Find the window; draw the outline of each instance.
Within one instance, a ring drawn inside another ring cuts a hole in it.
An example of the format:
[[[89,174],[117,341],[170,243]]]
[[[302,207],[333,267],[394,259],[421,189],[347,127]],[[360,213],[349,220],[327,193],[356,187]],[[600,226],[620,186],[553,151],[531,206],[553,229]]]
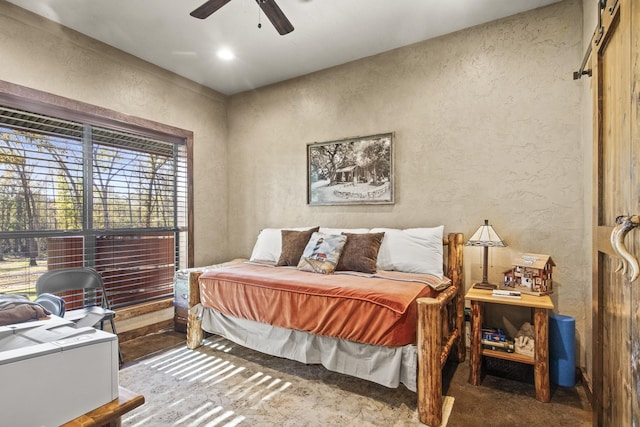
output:
[[[186,138],[112,120],[39,104],[35,110],[0,103],[0,292],[35,295],[35,281],[47,269],[88,266],[96,269],[104,279],[111,306],[118,307],[173,295],[173,277],[175,269],[189,267],[188,166],[188,147]]]

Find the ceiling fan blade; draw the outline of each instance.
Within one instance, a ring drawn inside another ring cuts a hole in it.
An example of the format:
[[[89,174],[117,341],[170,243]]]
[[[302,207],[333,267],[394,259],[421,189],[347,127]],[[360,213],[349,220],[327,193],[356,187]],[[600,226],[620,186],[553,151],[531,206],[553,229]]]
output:
[[[195,18],[204,19],[206,18],[228,3],[231,0],[209,0],[196,9],[189,14]]]
[[[294,27],[281,10],[275,2],[274,0],[256,0],[262,10],[267,17],[279,33],[280,35],[284,35],[289,33],[293,31]]]

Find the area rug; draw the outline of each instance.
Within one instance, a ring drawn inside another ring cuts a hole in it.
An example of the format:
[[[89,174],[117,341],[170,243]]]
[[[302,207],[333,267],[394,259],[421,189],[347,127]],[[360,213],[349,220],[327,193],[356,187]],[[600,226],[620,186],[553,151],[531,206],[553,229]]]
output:
[[[415,394],[403,387],[391,389],[370,382],[331,372],[319,365],[308,365],[259,353],[221,338],[214,337],[206,340],[203,346],[195,350],[180,346],[142,360],[120,371],[120,385],[145,396],[146,403],[123,417],[122,426],[249,426],[254,427],[275,426],[422,426],[418,419]],[[453,398],[446,396],[444,401],[442,426],[446,426],[453,404]]]

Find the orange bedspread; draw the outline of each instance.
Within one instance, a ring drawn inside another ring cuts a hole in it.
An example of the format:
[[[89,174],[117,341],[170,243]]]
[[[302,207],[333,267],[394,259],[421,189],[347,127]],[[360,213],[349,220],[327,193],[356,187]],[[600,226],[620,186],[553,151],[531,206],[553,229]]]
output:
[[[415,300],[420,297],[434,297],[437,292],[423,283],[341,274],[324,275],[296,270],[292,268],[276,267],[245,263],[208,271],[200,276],[200,297],[203,305],[225,314],[287,328],[364,343],[389,346],[397,346],[415,343],[417,317]],[[414,275],[418,278],[433,280],[431,275]],[[394,272],[379,272],[383,275],[394,277]],[[406,274],[395,275],[406,278]]]

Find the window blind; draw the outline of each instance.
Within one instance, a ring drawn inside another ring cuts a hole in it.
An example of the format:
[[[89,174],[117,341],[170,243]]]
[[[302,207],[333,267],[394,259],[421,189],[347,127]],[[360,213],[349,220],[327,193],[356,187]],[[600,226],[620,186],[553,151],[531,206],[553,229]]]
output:
[[[0,292],[35,294],[35,281],[45,270],[86,266],[95,268],[103,277],[111,305],[115,307],[171,296],[174,270],[187,267],[187,149],[185,143],[177,138],[162,138],[145,134],[144,130],[115,128],[59,117],[54,117],[0,105]],[[81,305],[86,299],[79,295],[72,299]]]

